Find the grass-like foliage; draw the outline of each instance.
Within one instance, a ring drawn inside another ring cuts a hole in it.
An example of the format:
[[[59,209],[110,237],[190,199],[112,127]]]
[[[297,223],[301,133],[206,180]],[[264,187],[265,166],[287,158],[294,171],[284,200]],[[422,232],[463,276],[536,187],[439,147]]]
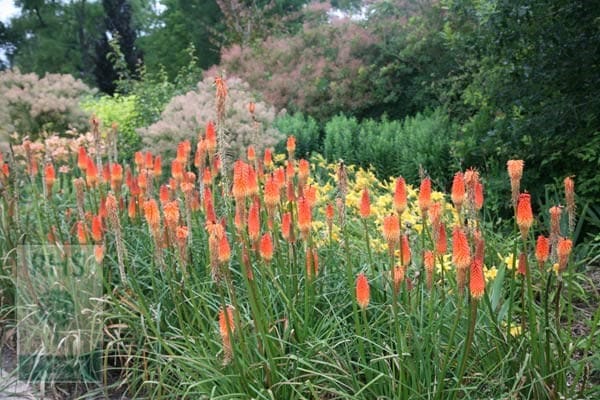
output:
[[[96,259],[103,264],[104,295],[96,300],[105,305],[98,316],[103,322],[102,379],[114,379],[134,398],[221,399],[317,399],[594,398],[599,389],[589,384],[590,366],[599,361],[595,340],[600,312],[596,311],[583,336],[574,336],[571,329],[579,316],[573,302],[582,296],[580,266],[572,255],[570,237],[575,219],[573,180],[565,179],[566,207],[553,209],[551,226],[544,226],[532,213],[528,195],[520,192],[519,180],[527,170],[517,159],[508,163],[515,218],[514,233],[503,236],[491,230],[483,217],[484,189],[474,169],[455,174],[450,195],[433,190],[431,178],[424,176],[412,186],[402,178],[380,182],[372,172],[344,164],[327,164],[322,158],[296,159],[295,139],[288,138],[286,154],[272,154],[268,148],[260,157],[249,147],[246,157],[226,166],[219,157],[224,120],[208,125],[194,152],[189,142],[179,143],[174,160],[162,160],[151,153],[137,153],[133,165],[120,165],[116,152],[98,135],[88,148],[81,147],[59,162],[49,153],[32,153],[30,142],[24,142],[21,155],[0,160],[2,278],[0,284],[4,294],[10,292],[17,243],[93,244]],[[227,90],[217,91],[217,105],[227,105]],[[162,164],[171,166],[168,177]]]

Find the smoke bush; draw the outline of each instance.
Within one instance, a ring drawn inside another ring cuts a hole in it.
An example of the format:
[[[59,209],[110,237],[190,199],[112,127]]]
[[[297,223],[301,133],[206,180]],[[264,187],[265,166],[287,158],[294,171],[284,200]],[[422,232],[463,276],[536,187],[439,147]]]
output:
[[[62,132],[71,128],[85,130],[88,123],[88,115],[80,108],[80,99],[84,96],[93,94],[93,90],[81,81],[66,74],[47,74],[41,78],[34,73],[22,74],[17,70],[7,70],[0,72],[0,141],[7,140],[9,135],[16,133],[20,136],[28,135],[35,140],[41,131],[56,132]]]
[[[216,121],[215,88],[213,82],[214,78],[208,77],[198,83],[196,90],[175,97],[170,101],[161,115],[161,119],[148,127],[139,130],[144,148],[156,153],[164,153],[166,149],[173,149],[178,142],[187,139],[194,141],[200,132],[203,132],[208,121]],[[276,115],[275,108],[260,101],[256,101],[249,89],[248,84],[237,78],[227,79],[228,92],[224,128],[226,136],[226,147],[225,152],[228,157],[240,157],[248,145],[253,144],[258,151],[276,144],[282,135],[272,125]],[[250,102],[255,103],[254,121],[247,107]]]

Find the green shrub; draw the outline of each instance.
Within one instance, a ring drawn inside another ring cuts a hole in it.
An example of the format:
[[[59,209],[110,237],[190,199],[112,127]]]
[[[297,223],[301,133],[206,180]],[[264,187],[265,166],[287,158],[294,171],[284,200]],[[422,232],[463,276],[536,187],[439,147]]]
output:
[[[354,118],[349,118],[342,115],[336,116],[326,124],[323,151],[326,158],[331,161],[342,159],[346,162],[366,167],[370,165],[374,167],[378,176],[384,178],[401,175],[410,180],[418,180],[421,167],[442,186],[446,186],[451,178],[449,171],[452,159],[449,145],[452,139],[454,128],[443,111],[439,109],[434,111],[416,115],[401,121],[392,121],[385,119],[378,121],[370,119],[359,122]]]
[[[320,129],[316,120],[311,116],[306,116],[301,113],[287,114],[278,117],[274,122],[273,126],[286,136],[294,135],[297,141],[296,154],[300,157],[306,157],[312,153],[321,151],[320,134]],[[277,147],[278,152],[285,152],[285,141],[281,141]]]
[[[139,115],[137,109],[137,99],[135,95],[123,96],[117,94],[113,96],[103,96],[96,98],[91,98],[86,100],[82,103],[82,107],[87,111],[96,115],[102,123],[102,129],[107,130],[111,129],[113,123],[118,124],[118,142],[119,156],[121,159],[130,160],[135,151],[139,150],[141,143],[141,139],[136,130],[139,119]]]

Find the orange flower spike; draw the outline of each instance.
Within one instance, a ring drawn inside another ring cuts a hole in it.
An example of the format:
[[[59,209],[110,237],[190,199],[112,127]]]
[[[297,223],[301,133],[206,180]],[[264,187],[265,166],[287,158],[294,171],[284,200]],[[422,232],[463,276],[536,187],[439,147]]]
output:
[[[221,237],[219,241],[218,248],[218,258],[219,262],[223,264],[228,262],[230,258],[231,254],[231,251],[229,243],[226,234],[222,234]]]
[[[142,191],[146,191],[146,190],[148,186],[148,179],[147,172],[146,170],[142,170],[139,175],[137,179],[137,183],[140,188]]]
[[[186,151],[187,147],[185,142],[179,142],[177,146],[176,158],[178,162],[184,165],[187,163],[187,155]]]
[[[95,187],[98,182],[98,172],[95,164],[92,159],[88,157],[87,159],[86,176],[86,182],[89,188],[90,187]]]
[[[290,161],[294,159],[294,154],[296,147],[296,140],[294,136],[289,136],[287,140],[287,144],[286,147]]]
[[[430,206],[428,213],[431,224],[435,232],[436,231],[437,232],[438,227],[441,222],[442,210],[442,204],[439,202],[433,202]]]
[[[517,206],[516,215],[517,224],[519,227],[523,240],[526,240],[527,234],[529,230],[533,224],[533,214],[530,199],[530,195],[526,193],[523,193],[519,195]]]
[[[261,238],[259,247],[259,251],[262,258],[266,263],[270,263],[273,257],[273,241],[271,236],[269,233],[265,233]]]
[[[395,214],[391,214],[384,217],[383,224],[383,237],[387,240],[388,244],[394,244],[399,242],[400,238],[400,228],[398,219]]]
[[[395,208],[400,216],[407,206],[407,194],[405,181],[403,177],[396,178],[394,197],[394,204]]]
[[[168,186],[164,184],[160,186],[159,191],[159,199],[160,203],[164,205],[165,204],[170,201],[170,192]]]
[[[425,268],[426,274],[427,288],[431,289],[433,282],[433,277],[435,264],[435,260],[434,253],[430,250],[426,250],[423,254],[423,260]]]
[[[286,177],[285,170],[282,166],[274,171],[274,176],[278,186],[281,188],[284,188],[286,184]]]
[[[264,152],[263,161],[264,166],[269,169],[273,167],[272,151],[270,148],[266,148]]]
[[[312,249],[312,265],[315,277],[316,276],[317,276],[319,272],[319,258],[317,249]]]
[[[478,211],[482,209],[484,201],[484,192],[483,185],[480,181],[475,184],[474,196],[475,210]]]
[[[367,307],[370,301],[370,288],[369,283],[364,273],[360,273],[356,280],[356,299],[359,306],[362,310],[366,310]]]
[[[367,188],[363,188],[360,204],[360,210],[359,210],[361,218],[365,219],[369,217],[371,213],[371,206],[369,194]]]
[[[156,156],[154,159],[153,171],[154,177],[160,177],[162,174],[162,160],[160,155],[156,155]]]
[[[248,233],[249,237],[252,242],[256,242],[259,238],[260,230],[260,221],[259,210],[260,212],[259,206],[260,208],[258,201],[255,201],[251,206],[248,215]]]
[[[92,237],[95,242],[99,242],[102,241],[103,233],[102,219],[99,215],[95,215],[92,219]]]
[[[216,221],[216,214],[214,208],[214,206],[212,200],[212,193],[210,189],[209,188],[205,188],[203,194],[204,198],[203,199],[204,209],[206,217],[205,216],[206,221],[212,222]]]
[[[256,159],[256,153],[255,149],[253,145],[249,145],[247,149],[247,158],[249,162],[254,162]]]
[[[141,151],[137,151],[134,155],[134,162],[138,169],[140,169],[143,167],[144,163],[144,156],[142,152]]]
[[[466,190],[464,176],[462,172],[457,172],[454,176],[452,185],[451,196],[452,201],[459,214],[466,196]]]
[[[217,144],[216,133],[214,123],[211,121],[209,121],[206,127],[205,134],[206,151],[210,154],[208,155],[213,155],[215,152]]]
[[[104,258],[104,252],[105,250],[104,245],[100,244],[96,244],[95,246],[94,244],[94,255],[95,261],[99,264],[101,264]]]
[[[471,262],[471,255],[469,246],[467,238],[463,230],[459,226],[455,226],[453,232],[453,255],[452,257],[454,265],[459,269],[463,269],[463,270],[469,266]]]
[[[549,209],[550,219],[551,219],[550,224],[550,230],[551,238],[557,238],[560,234],[560,222],[562,211],[561,207],[559,206],[554,206]]]
[[[243,161],[238,160],[234,163],[233,170],[233,177],[232,194],[236,202],[242,202],[248,193],[248,177],[246,165]]]
[[[147,151],[144,155],[144,168],[152,170],[154,166],[153,154],[149,151]]]
[[[291,212],[287,212],[282,215],[281,222],[281,228],[282,236],[286,241],[290,242],[292,241],[291,230]]]
[[[297,202],[298,222],[298,227],[304,238],[304,239],[308,239],[310,232],[312,221],[312,215],[309,203],[308,203],[304,197],[300,197]]]
[[[78,242],[81,246],[87,244],[87,238],[86,229],[84,223],[85,222],[79,221],[76,223],[76,227]]]
[[[304,188],[304,196],[308,203],[311,209],[316,205],[317,201],[317,190],[315,186],[310,185],[310,186]]]
[[[419,207],[421,210],[423,217],[425,216],[426,212],[429,208],[431,203],[431,181],[429,177],[427,177],[422,180],[420,187],[418,201]]]
[[[250,196],[258,195],[259,192],[258,181],[257,175],[255,169],[251,166],[246,164],[246,168],[247,172],[246,174],[247,178],[247,194]]]
[[[477,257],[472,261],[471,266],[469,280],[469,288],[472,299],[480,300],[483,296],[485,291],[485,279],[483,271],[483,260]]]
[[[6,180],[9,176],[10,171],[9,170],[9,165],[5,163],[5,164],[2,165],[1,173]]]
[[[132,198],[129,200],[128,209],[128,215],[130,219],[134,219],[136,217],[137,213],[136,203],[134,198]]]
[[[87,167],[88,163],[88,157],[86,149],[84,147],[80,146],[78,150],[78,158],[77,163],[78,167],[81,171],[85,171]]]
[[[111,165],[111,186],[112,190],[116,192],[119,191],[122,185],[123,179],[123,169],[121,165],[116,163]]]
[[[403,266],[407,266],[410,264],[411,258],[411,251],[408,239],[406,235],[402,235],[402,240],[401,247],[402,245],[401,260],[400,259],[402,267]]]
[[[527,257],[525,253],[521,253],[518,260],[517,273],[523,276],[525,276],[527,272]]]
[[[539,235],[537,239],[536,244],[535,255],[539,265],[541,269],[547,260],[548,260],[550,252],[550,243],[549,239],[542,235]]]
[[[143,205],[144,212],[144,216],[148,224],[153,231],[157,231],[160,225],[160,214],[157,203],[153,198],[144,202]]]
[[[183,177],[183,165],[178,159],[174,159],[171,164],[171,174],[174,179],[179,182],[182,181]]]
[[[572,249],[572,240],[565,238],[560,238],[557,245],[557,252],[559,268],[559,272],[563,272],[567,268],[568,262]]]
[[[299,177],[302,182],[306,182],[310,174],[310,165],[308,161],[304,159],[300,159],[298,163],[298,173]]]
[[[295,175],[295,170],[294,161],[290,160],[289,159],[286,163],[286,176],[287,182],[291,182],[293,179]]]
[[[219,313],[219,325],[220,333],[222,337],[229,337],[230,333],[232,334],[235,332],[235,328],[233,314],[233,307],[228,305],[225,312],[222,308]]]
[[[47,162],[44,168],[44,176],[45,182],[47,189],[48,194],[52,193],[52,188],[56,178],[55,170],[53,165],[51,162]]]
[[[277,184],[273,175],[272,174],[265,180],[264,191],[264,200],[265,204],[268,209],[273,209],[279,204],[280,200],[280,189]]]
[[[399,265],[393,268],[392,273],[392,278],[395,292],[398,292],[401,286],[402,282],[404,282],[405,276],[405,269],[403,266]]]
[[[174,200],[169,202],[165,203],[163,208],[165,221],[166,225],[173,228],[178,225],[180,214],[178,200]]]
[[[326,206],[325,212],[326,218],[328,225],[334,224],[333,223],[333,222],[335,214],[335,209],[332,203],[328,203]]]

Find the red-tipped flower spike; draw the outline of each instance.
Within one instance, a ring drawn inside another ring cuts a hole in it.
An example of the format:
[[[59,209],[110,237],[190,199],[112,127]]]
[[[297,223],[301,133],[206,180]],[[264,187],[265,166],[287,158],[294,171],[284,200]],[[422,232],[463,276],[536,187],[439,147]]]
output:
[[[566,269],[572,248],[572,240],[564,238],[560,238],[557,245],[557,251],[559,268],[559,272],[562,272]]]
[[[56,180],[56,176],[54,167],[52,163],[48,162],[45,166],[44,171],[44,177],[47,190],[48,194],[52,193],[52,188],[55,181]]]
[[[167,185],[164,184],[160,186],[159,191],[159,197],[160,203],[164,205],[165,204],[170,201],[170,193],[169,189]]]
[[[128,207],[128,215],[130,219],[134,219],[135,218],[137,213],[136,202],[134,198],[132,198],[129,200]]]
[[[369,217],[371,212],[371,207],[369,193],[368,191],[365,187],[362,192],[361,200],[360,205],[360,216],[365,219]]]
[[[256,159],[256,153],[255,149],[253,145],[249,145],[247,148],[247,158],[249,162],[254,162]]]
[[[78,167],[81,171],[85,171],[87,167],[87,163],[88,157],[86,149],[83,147],[79,147],[78,152],[78,158],[77,163]]]
[[[97,215],[92,217],[92,237],[95,242],[99,242],[102,241],[103,233],[102,218]]]
[[[533,214],[530,201],[530,195],[526,193],[523,193],[519,195],[516,213],[516,218],[523,240],[526,240],[528,231],[533,224]]]
[[[246,166],[247,172],[248,183],[247,188],[247,192],[249,196],[257,195],[259,192],[258,181],[256,172],[252,166],[248,165]]]
[[[297,202],[298,222],[298,227],[304,238],[307,239],[309,235],[311,227],[312,221],[312,215],[309,203],[308,203],[304,197],[300,197]]]
[[[231,252],[228,240],[226,234],[222,234],[218,245],[218,259],[220,263],[224,263],[228,262],[230,258]]]
[[[206,127],[205,134],[206,149],[209,154],[212,155],[214,154],[216,149],[217,143],[215,127],[213,122],[209,121]]]
[[[452,185],[451,198],[454,205],[459,213],[461,209],[466,196],[466,189],[465,185],[464,176],[462,172],[457,172],[454,176]]]
[[[402,235],[401,252],[401,265],[406,266],[410,265],[411,255],[411,250],[410,248],[408,239],[406,235]]]
[[[210,185],[212,182],[212,176],[210,168],[206,167],[205,166],[202,177],[202,181],[203,185]]]
[[[467,238],[463,230],[459,226],[455,226],[453,232],[453,255],[452,257],[454,265],[459,269],[465,269],[470,266],[471,260],[471,255],[469,246]]]
[[[407,194],[405,181],[403,177],[396,178],[394,197],[394,207],[400,216],[407,206]]]
[[[485,279],[483,271],[483,260],[476,256],[471,263],[469,287],[471,296],[474,299],[478,300],[482,298],[485,291]]]
[[[335,209],[332,203],[329,203],[326,205],[325,214],[328,225],[332,225],[335,214]]]
[[[98,180],[98,171],[95,164],[92,159],[88,157],[87,159],[86,176],[86,180],[88,187],[93,187],[97,184]]]
[[[429,208],[431,203],[431,181],[429,177],[427,177],[422,180],[420,187],[418,201],[419,207],[421,210],[423,217],[425,216],[426,212]]]
[[[291,233],[291,215],[288,211],[282,215],[281,226],[282,237],[287,241],[289,242],[292,240]]]
[[[478,211],[483,207],[484,199],[484,195],[483,184],[480,182],[476,182],[474,189],[474,202],[475,210]]]
[[[550,252],[550,243],[549,239],[542,235],[539,235],[537,239],[535,253],[536,258],[541,269],[543,267],[544,263],[548,260]]]
[[[435,242],[435,248],[436,254],[441,255],[445,254],[447,251],[447,237],[445,225],[441,222],[438,229],[436,244]]]
[[[144,164],[144,156],[142,152],[141,151],[137,151],[134,155],[134,162],[138,169],[138,170],[142,168]]]
[[[271,235],[269,233],[265,233],[261,238],[260,242],[259,251],[261,256],[263,260],[267,263],[271,262],[273,255],[273,243]]]
[[[356,280],[356,296],[357,302],[359,306],[362,310],[366,309],[369,303],[370,299],[370,288],[369,283],[364,273],[360,273]]]
[[[149,151],[144,154],[144,168],[152,170],[154,165],[153,158],[153,154]]]
[[[248,233],[249,237],[252,242],[256,242],[259,238],[260,230],[260,218],[259,214],[260,210],[260,206],[258,201],[255,201],[251,206],[249,211],[248,218]]]

